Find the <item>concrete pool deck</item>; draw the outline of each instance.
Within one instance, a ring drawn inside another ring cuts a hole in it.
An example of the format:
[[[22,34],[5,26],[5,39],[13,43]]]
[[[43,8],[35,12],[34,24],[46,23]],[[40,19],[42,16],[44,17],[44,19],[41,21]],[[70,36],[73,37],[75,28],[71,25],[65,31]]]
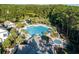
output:
[[[62,48],[63,47],[63,44],[61,43],[61,44],[54,44],[53,41],[57,39],[57,40],[60,40],[62,42],[64,41],[60,38],[59,37],[55,37],[54,38],[51,36],[51,34],[48,33],[48,34],[46,34],[47,37],[49,37],[50,42],[49,42],[45,45],[46,40],[45,42],[43,41],[43,38],[41,38],[41,36],[37,35],[32,37],[30,34],[31,37],[28,36],[28,39],[26,38],[27,39],[27,44],[26,45],[20,45],[18,46],[18,49],[17,51],[16,54],[47,54],[42,52],[43,51],[43,49],[47,49],[47,51],[50,51],[49,47],[50,48],[50,46],[47,46],[48,45],[51,44],[52,46],[51,46],[51,50],[54,53],[53,51],[54,51],[54,48],[55,46],[61,47]],[[43,26],[48,28],[53,28],[46,25],[43,25],[43,24],[33,24],[33,25],[29,25],[24,27],[23,29],[27,29],[28,27],[31,27],[31,26]],[[42,48],[42,46],[40,46],[40,41],[42,40],[41,44],[43,44],[44,47]],[[48,53],[49,54],[49,52]],[[50,39],[51,39],[51,40]],[[43,43],[44,42],[44,43]]]

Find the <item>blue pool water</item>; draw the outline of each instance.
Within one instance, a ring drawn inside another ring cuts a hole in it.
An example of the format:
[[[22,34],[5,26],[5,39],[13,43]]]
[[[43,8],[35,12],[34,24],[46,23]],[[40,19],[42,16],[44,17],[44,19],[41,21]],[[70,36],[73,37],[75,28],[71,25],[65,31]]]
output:
[[[43,26],[31,26],[26,29],[26,30],[30,35],[34,35],[37,34],[42,35],[46,32],[48,32],[48,28]]]
[[[53,42],[57,44],[61,44],[62,42],[59,40],[54,40]]]

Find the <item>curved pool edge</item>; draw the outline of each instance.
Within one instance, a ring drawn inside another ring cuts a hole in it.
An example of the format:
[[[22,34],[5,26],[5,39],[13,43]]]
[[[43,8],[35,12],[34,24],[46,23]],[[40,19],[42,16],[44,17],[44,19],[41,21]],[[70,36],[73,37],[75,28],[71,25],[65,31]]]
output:
[[[23,28],[21,29],[27,29],[27,27],[34,26],[43,26],[51,29],[53,28],[49,26],[44,24],[34,24],[30,25],[27,25]]]

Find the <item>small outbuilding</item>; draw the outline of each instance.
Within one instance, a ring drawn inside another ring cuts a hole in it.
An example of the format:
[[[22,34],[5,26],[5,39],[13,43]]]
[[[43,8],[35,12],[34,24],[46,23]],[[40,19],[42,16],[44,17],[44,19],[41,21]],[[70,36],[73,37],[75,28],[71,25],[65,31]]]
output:
[[[5,20],[4,25],[7,29],[15,27],[15,23],[14,23],[10,21],[6,21]]]

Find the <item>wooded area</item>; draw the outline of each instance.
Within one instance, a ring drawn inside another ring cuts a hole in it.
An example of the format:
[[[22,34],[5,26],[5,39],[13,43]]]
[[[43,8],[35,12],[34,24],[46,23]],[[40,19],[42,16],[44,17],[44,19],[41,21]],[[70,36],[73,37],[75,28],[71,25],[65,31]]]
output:
[[[17,21],[25,19],[28,17],[26,16],[33,17],[37,17],[41,19],[42,18],[46,19],[45,21],[44,19],[44,23],[46,21],[47,23],[50,22],[51,25],[57,26],[60,30],[60,32],[61,32],[67,36],[68,36],[68,37],[70,44],[73,44],[74,46],[74,48],[79,49],[79,7],[78,6],[74,6],[60,5],[0,5],[0,23],[2,23],[7,20],[14,22],[19,22]],[[77,54],[78,52],[79,50],[77,50]],[[47,21],[47,20],[48,19],[50,21]],[[40,20],[35,20],[38,21]]]

